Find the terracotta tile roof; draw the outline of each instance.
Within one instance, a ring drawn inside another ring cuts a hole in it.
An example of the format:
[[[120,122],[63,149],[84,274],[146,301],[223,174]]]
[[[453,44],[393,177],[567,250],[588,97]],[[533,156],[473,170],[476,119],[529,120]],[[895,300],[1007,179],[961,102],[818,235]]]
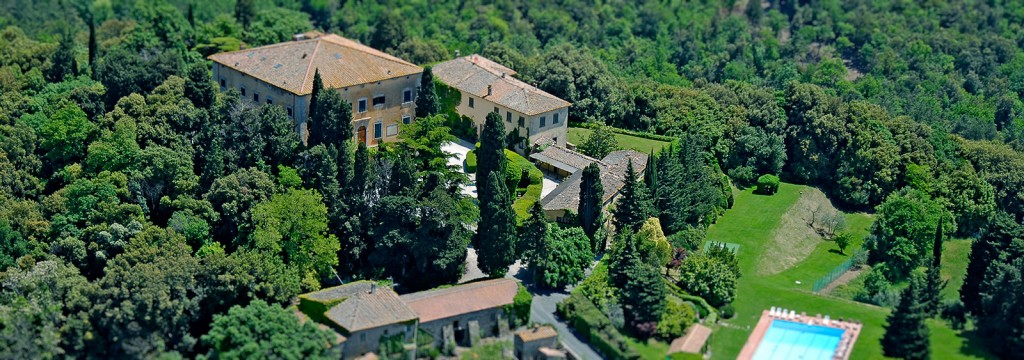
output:
[[[539,161],[550,164],[555,167],[571,173],[581,170],[591,163],[599,161],[581,153],[562,147],[552,145],[539,152],[531,154],[529,158]]]
[[[634,168],[637,174],[642,174],[646,167],[648,155],[634,150],[619,150],[611,153],[597,163],[600,169],[601,179],[604,192],[603,202],[606,203],[616,195],[624,184],[626,170],[628,166],[628,160],[632,159]],[[560,210],[565,209],[575,211],[579,206],[579,200],[581,182],[583,171],[578,171],[565,180],[540,201],[544,210]]]
[[[254,48],[216,54],[207,57],[211,60],[298,95],[306,95],[311,93],[315,70],[319,69],[325,88],[340,88],[422,73],[422,68],[401,59],[337,35],[329,34],[310,39],[285,42]]]
[[[710,328],[701,324],[694,324],[688,329],[686,334],[682,337],[677,338],[670,343],[669,354],[683,352],[688,353],[699,354],[703,352],[704,346],[708,340],[712,332]]]
[[[442,289],[431,290],[404,295],[400,298],[418,314],[421,324],[436,320],[512,304],[518,289],[518,283],[512,279],[502,278],[464,284]]]
[[[542,339],[546,339],[551,338],[559,336],[553,327],[549,326],[543,326],[535,328],[522,330],[515,333],[515,336],[524,342],[530,342]]]
[[[432,70],[435,77],[441,81],[459,90],[487,100],[526,115],[531,116],[557,109],[570,106],[570,103],[526,83],[512,77],[516,73],[510,69],[478,55],[475,54],[458,58],[435,65]],[[492,95],[488,96],[488,86],[491,86]]]
[[[304,295],[303,296],[322,301],[327,301],[343,299],[340,303],[330,308],[325,314],[326,318],[338,325],[350,333],[371,328],[415,320],[417,316],[415,312],[405,304],[393,290],[386,286],[375,286],[372,282],[362,281],[335,287]]]

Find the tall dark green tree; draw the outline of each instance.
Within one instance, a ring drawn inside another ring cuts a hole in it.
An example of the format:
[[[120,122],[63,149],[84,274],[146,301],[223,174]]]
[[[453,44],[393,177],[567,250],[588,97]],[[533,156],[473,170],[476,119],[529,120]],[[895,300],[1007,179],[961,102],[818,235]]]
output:
[[[981,310],[977,316],[979,329],[996,345],[991,349],[1007,358],[1018,357],[1024,347],[1024,283],[1024,244],[1017,244],[1022,245],[1011,251],[1006,252],[999,260],[989,266],[985,280],[981,287]]]
[[[70,27],[64,30],[58,47],[51,58],[51,66],[46,72],[46,79],[50,82],[62,82],[67,76],[77,76],[77,64],[74,55],[74,34]]]
[[[95,77],[95,71],[97,51],[97,44],[95,26],[95,20],[90,16],[88,27],[89,28],[88,43],[88,60],[90,69],[92,73],[91,76]]]
[[[190,67],[187,72],[187,78],[185,83],[184,94],[196,107],[204,109],[210,109],[213,103],[215,94],[215,90],[207,68],[203,62],[197,62]]]
[[[421,118],[433,115],[439,113],[439,100],[434,85],[432,71],[432,67],[426,66],[422,74],[417,96],[415,100],[416,108],[416,117]]]
[[[637,231],[644,222],[649,218],[655,215],[652,201],[648,193],[646,185],[638,178],[634,168],[632,160],[630,159],[627,166],[624,185],[620,191],[619,198],[613,211],[613,221],[616,227],[617,231]]]
[[[936,231],[933,247],[932,261],[928,265],[924,287],[922,300],[926,306],[926,313],[930,316],[934,316],[938,314],[940,303],[941,305],[941,291],[945,288],[946,284],[941,278],[940,274],[943,242],[943,232],[942,227],[944,219],[940,219]]]
[[[407,25],[397,11],[393,10],[383,11],[378,17],[374,25],[374,29],[370,38],[370,46],[374,48],[384,50],[395,49],[406,40],[407,34],[406,29]]]
[[[704,223],[713,213],[716,206],[720,203],[722,190],[719,180],[710,166],[708,158],[699,135],[689,134],[682,137],[679,148],[670,148],[659,157],[657,167],[659,184],[655,201],[660,213],[660,219],[668,234],[684,230],[688,226],[694,226]]]
[[[501,172],[492,171],[488,176],[487,187],[485,191],[488,195],[488,202],[481,201],[480,220],[478,224],[477,241],[478,266],[485,273],[493,277],[500,277],[505,275],[509,267],[515,260],[515,214],[512,208],[512,199],[507,189]]]
[[[990,265],[996,262],[1011,244],[1014,239],[1024,239],[1024,227],[1008,214],[999,211],[985,233],[973,243],[964,282],[960,290],[960,296],[967,311],[977,315],[982,312],[981,286],[985,279],[986,273]]]
[[[256,15],[256,9],[255,0],[236,0],[235,11],[235,18],[244,28],[248,28],[251,23]]]
[[[320,94],[323,90],[323,82],[317,67],[314,74],[310,99],[308,119],[314,119],[316,115],[315,115],[318,108],[318,99]]]
[[[485,190],[489,188],[487,183],[490,173],[495,172],[499,173],[501,180],[505,182],[505,169],[507,166],[507,159],[504,152],[506,145],[506,141],[504,123],[501,118],[497,113],[493,112],[487,115],[480,139],[480,147],[476,150],[478,159],[476,176],[477,184],[477,188]],[[489,193],[482,192],[478,195],[481,202],[481,207],[484,207],[484,202],[488,201]]]
[[[548,226],[543,208],[538,200],[531,208],[529,217],[523,223],[522,229],[517,246],[517,252],[520,258],[532,268],[540,261],[545,258],[546,242],[548,230]]]
[[[903,292],[898,305],[888,317],[884,335],[881,340],[882,345],[885,356],[905,359],[924,360],[930,358],[929,337],[929,329],[925,323],[926,315],[925,304],[920,301],[920,279],[914,278]]]
[[[592,163],[583,169],[580,187],[578,210],[578,219],[580,225],[591,240],[592,244],[592,249],[596,252],[604,250],[604,239],[600,238],[600,231],[604,223],[603,209],[604,191],[601,179],[601,174],[599,166],[595,163]]]

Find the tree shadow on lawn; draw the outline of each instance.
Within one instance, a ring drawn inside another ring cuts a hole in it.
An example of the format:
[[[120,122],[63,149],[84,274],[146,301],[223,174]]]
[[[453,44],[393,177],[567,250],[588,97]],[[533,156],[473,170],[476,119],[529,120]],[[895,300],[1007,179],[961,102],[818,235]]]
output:
[[[1000,345],[990,343],[976,328],[971,330],[964,330],[960,333],[960,337],[964,339],[961,345],[960,352],[965,355],[968,355],[980,358],[994,358],[994,354],[988,349],[997,347]]]

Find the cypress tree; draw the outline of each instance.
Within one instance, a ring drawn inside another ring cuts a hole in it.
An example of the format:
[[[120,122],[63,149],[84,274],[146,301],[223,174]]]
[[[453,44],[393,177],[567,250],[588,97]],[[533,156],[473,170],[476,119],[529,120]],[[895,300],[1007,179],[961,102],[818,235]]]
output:
[[[315,70],[310,99],[308,118],[312,120],[315,116],[315,114],[318,108],[318,98],[320,94],[323,90],[323,85],[321,76],[317,67]]]
[[[477,243],[478,266],[485,273],[492,277],[501,277],[505,275],[510,265],[515,261],[514,252],[515,220],[511,197],[506,187],[502,172],[492,171],[488,176],[487,186],[485,190],[489,195],[489,200],[481,203],[480,220],[478,224]]]
[[[97,46],[95,30],[95,21],[90,14],[89,25],[88,52],[88,56],[89,66],[92,73],[94,79],[96,75],[95,68],[96,64]]]
[[[646,220],[654,215],[653,206],[645,184],[638,180],[631,158],[627,165],[624,184],[620,192],[619,199],[613,212],[613,221],[618,231],[626,231],[635,232]]]
[[[353,173],[349,188],[349,193],[354,197],[357,202],[365,202],[364,194],[367,189],[371,179],[369,151],[365,143],[360,142],[357,146],[353,167]]]
[[[923,301],[927,307],[925,312],[930,316],[934,316],[938,314],[939,307],[941,300],[941,291],[945,288],[946,283],[942,281],[940,272],[941,266],[942,247],[943,239],[943,219],[940,218],[937,226],[936,233],[933,245],[933,258],[929,265],[927,270]]]
[[[252,20],[255,16],[255,0],[237,0],[235,8],[235,17],[238,22],[242,25],[244,29],[248,29],[249,26]]]
[[[925,323],[925,304],[920,302],[920,287],[918,278],[914,278],[903,292],[900,300],[896,308],[888,317],[884,335],[881,342],[885,356],[913,360],[930,358],[929,337],[929,330]]]
[[[66,27],[62,32],[61,40],[57,49],[51,58],[51,66],[46,72],[47,81],[56,83],[57,82],[62,82],[68,75],[77,76],[77,66],[74,56],[74,35],[70,27]]]
[[[604,242],[597,233],[603,224],[603,204],[604,192],[601,177],[600,169],[596,163],[592,163],[583,170],[580,187],[578,210],[578,218],[580,225],[591,240],[592,245],[592,249],[596,252],[604,250]]]
[[[545,258],[545,255],[548,226],[546,219],[546,215],[543,210],[542,206],[539,201],[536,201],[530,211],[530,217],[523,222],[522,233],[519,237],[517,251],[524,263],[528,264],[531,268],[535,270],[535,275],[539,275],[538,269],[540,260]]]
[[[487,115],[486,119],[480,140],[480,148],[476,150],[478,158],[476,179],[478,190],[484,190],[488,189],[487,183],[491,172],[496,172],[500,173],[500,178],[505,181],[505,171],[507,160],[504,151],[506,143],[504,123],[500,117],[495,111]],[[482,208],[489,195],[485,192],[480,192],[479,197]]]
[[[430,116],[438,113],[439,109],[439,101],[435,89],[433,81],[432,68],[427,65],[422,73],[421,80],[416,100],[416,117],[419,118]]]
[[[1012,215],[999,211],[983,235],[973,243],[964,282],[960,290],[960,297],[967,311],[976,315],[981,314],[981,287],[989,266],[997,261],[1010,245],[1014,238],[1024,238],[1024,226],[1016,222]]]

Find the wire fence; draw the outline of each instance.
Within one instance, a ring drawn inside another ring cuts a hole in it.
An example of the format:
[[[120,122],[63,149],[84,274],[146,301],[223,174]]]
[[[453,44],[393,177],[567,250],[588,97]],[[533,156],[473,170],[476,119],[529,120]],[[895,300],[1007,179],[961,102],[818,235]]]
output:
[[[819,292],[840,277],[852,267],[854,263],[853,258],[850,258],[832,270],[828,274],[818,279],[813,285],[812,290],[815,294]]]

